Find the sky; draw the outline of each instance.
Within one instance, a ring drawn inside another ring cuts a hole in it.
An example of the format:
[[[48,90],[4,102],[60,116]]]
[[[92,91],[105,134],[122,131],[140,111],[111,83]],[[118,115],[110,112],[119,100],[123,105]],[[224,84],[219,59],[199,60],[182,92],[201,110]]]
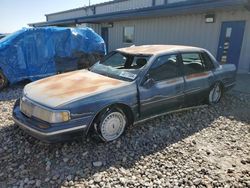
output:
[[[82,7],[89,4],[89,0],[0,0],[0,33],[10,33],[18,30],[23,27],[27,27],[27,23],[41,22],[46,21],[46,17],[43,15],[47,14],[70,9],[75,8]],[[91,4],[93,4],[110,1],[111,0],[91,0]]]

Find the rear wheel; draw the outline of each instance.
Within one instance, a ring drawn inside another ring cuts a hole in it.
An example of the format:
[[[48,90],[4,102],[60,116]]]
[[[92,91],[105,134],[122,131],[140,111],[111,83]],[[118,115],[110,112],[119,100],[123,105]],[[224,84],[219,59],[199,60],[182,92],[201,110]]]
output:
[[[222,87],[220,83],[216,83],[211,89],[208,96],[208,102],[211,106],[212,105],[217,103],[221,100],[223,92],[222,90]]]
[[[94,127],[95,125],[95,132],[99,137],[102,141],[109,142],[113,141],[119,138],[124,132],[128,122],[127,119],[126,115],[123,112],[123,111],[117,108],[113,108],[111,109],[107,109],[102,113],[99,116],[95,122]]]
[[[7,78],[6,77],[2,71],[1,69],[0,72],[0,90],[1,90],[7,86],[8,82]]]

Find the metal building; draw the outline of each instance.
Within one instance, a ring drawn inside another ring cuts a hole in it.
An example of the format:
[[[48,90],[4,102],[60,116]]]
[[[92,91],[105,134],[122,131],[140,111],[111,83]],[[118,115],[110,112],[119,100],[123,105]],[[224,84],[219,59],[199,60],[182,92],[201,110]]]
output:
[[[56,25],[57,26],[67,26],[80,27],[87,26],[92,28],[103,37],[107,44],[108,50],[111,51],[117,48],[134,45],[151,44],[176,44],[191,45],[205,48],[211,51],[220,62],[225,63],[234,63],[238,68],[238,72],[243,73],[250,72],[250,0],[116,0],[108,2],[89,6],[45,15],[47,22],[33,23],[28,25],[36,27]]]

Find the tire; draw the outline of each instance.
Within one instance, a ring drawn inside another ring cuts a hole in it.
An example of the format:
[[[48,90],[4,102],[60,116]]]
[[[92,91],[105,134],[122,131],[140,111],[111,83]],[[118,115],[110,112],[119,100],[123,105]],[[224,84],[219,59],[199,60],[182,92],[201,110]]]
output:
[[[221,84],[219,83],[215,83],[212,88],[211,88],[207,98],[207,101],[209,105],[213,105],[219,103],[219,102],[221,99],[223,95],[223,88]]]
[[[95,140],[97,138],[96,135],[100,138],[98,141],[101,139],[101,141],[108,142],[114,141],[115,140],[119,138],[124,132],[127,126],[128,122],[127,118],[123,111],[117,108],[112,108],[110,109],[108,108],[102,112],[99,116],[97,116],[96,120],[94,123],[94,136]]]
[[[7,86],[8,82],[8,81],[2,70],[0,70],[0,90],[1,90]]]

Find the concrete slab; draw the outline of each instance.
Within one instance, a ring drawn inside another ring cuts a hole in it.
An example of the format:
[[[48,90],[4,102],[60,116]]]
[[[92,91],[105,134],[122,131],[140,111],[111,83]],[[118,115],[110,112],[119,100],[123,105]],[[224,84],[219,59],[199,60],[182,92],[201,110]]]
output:
[[[234,92],[238,92],[243,93],[250,94],[250,74],[238,74],[236,80],[236,84],[232,91]]]

